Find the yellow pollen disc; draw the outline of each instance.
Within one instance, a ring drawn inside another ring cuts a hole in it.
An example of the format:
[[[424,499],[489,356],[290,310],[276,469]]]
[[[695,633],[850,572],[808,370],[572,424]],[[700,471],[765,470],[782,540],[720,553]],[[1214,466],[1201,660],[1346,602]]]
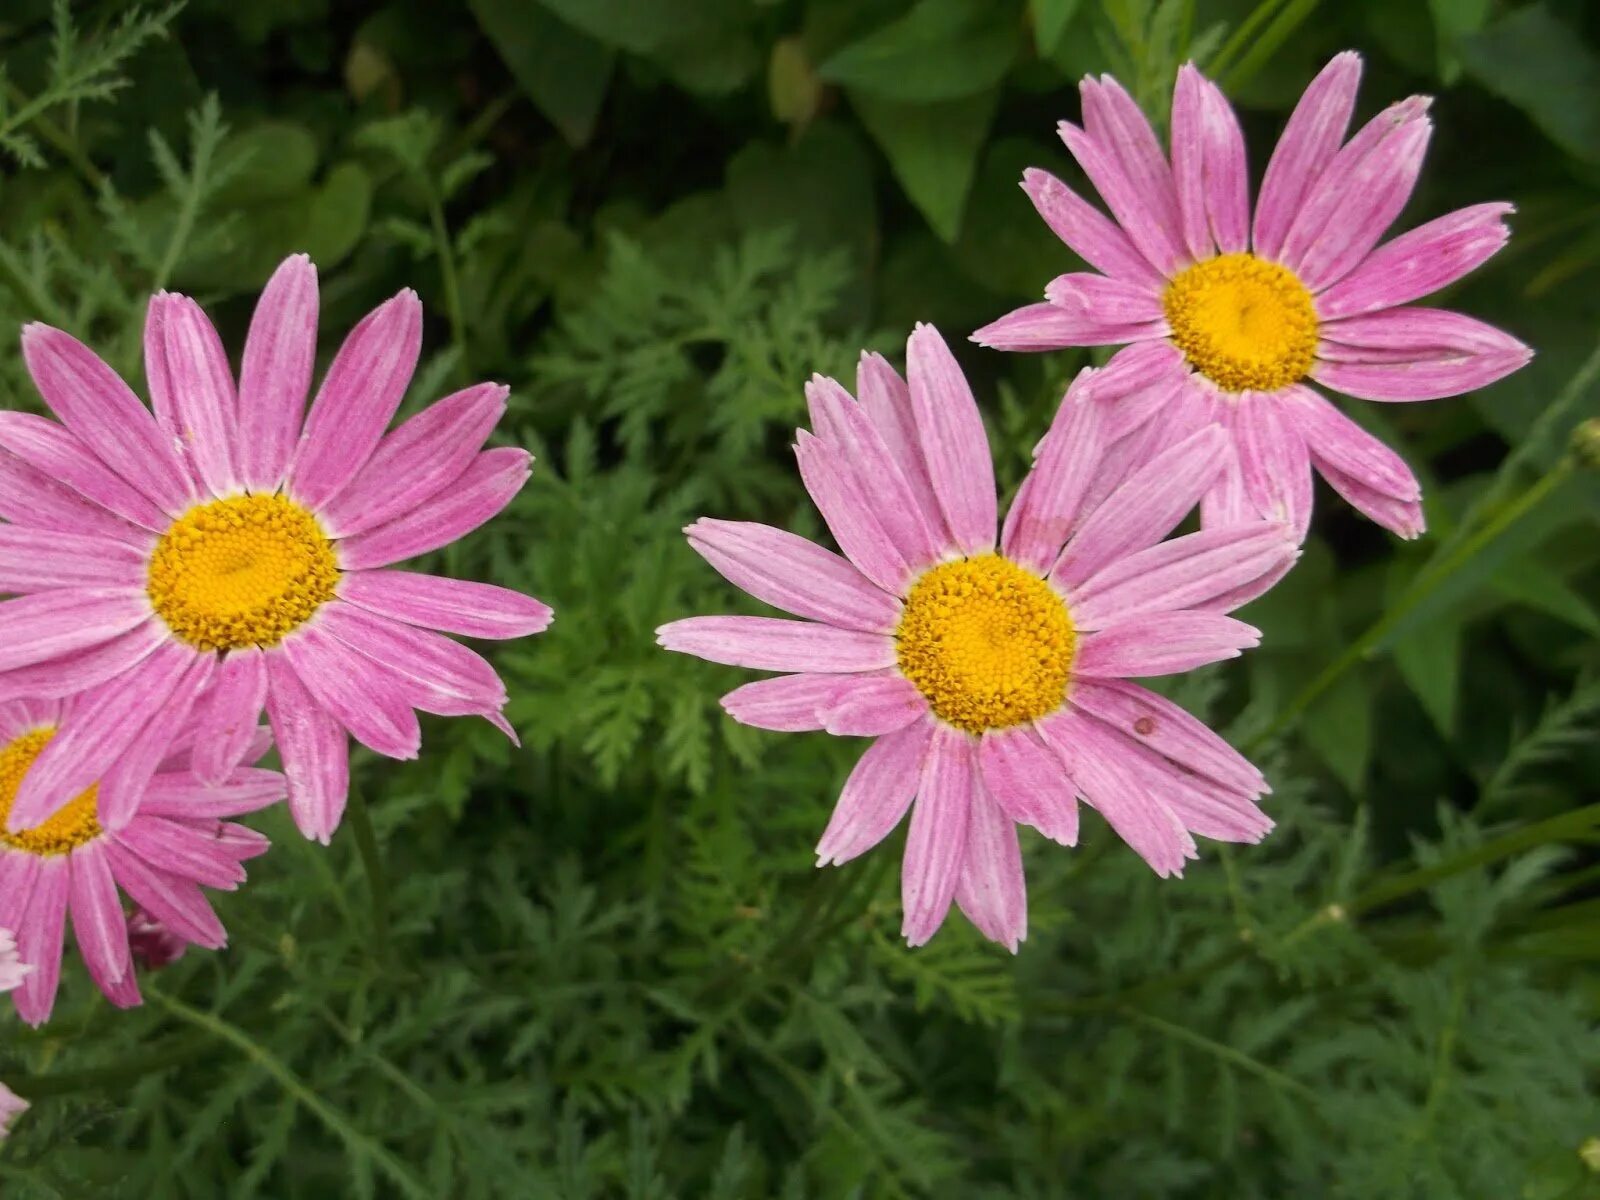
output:
[[[97,785],[93,785],[37,827],[18,833],[6,832],[5,827],[18,789],[30,767],[57,732],[53,727],[42,727],[21,735],[0,748],[0,843],[14,850],[42,857],[65,855],[100,836],[102,830],[97,819]]]
[[[308,619],[333,595],[340,574],[332,544],[311,512],[278,494],[263,494],[227,498],[194,507],[173,523],[157,544],[149,564],[147,591],[155,610],[179,639],[201,650],[227,650],[250,646],[272,646]]]
[[[1311,294],[1290,269],[1243,252],[1217,256],[1189,267],[1169,283],[1162,298],[1173,340],[1192,367],[1227,391],[1272,391],[1302,379],[1311,368],[1317,344],[1318,324]]]
[[[1042,717],[1061,707],[1075,651],[1076,632],[1064,601],[1042,578],[996,553],[939,565],[926,572],[910,590],[896,634],[899,671],[927,698],[936,716],[972,733],[1019,724]]]

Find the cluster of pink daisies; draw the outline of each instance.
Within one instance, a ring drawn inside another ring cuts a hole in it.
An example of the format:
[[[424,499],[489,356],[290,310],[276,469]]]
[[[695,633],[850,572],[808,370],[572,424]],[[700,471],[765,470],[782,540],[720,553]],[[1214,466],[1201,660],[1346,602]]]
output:
[[[904,935],[915,946],[934,936],[953,901],[984,935],[1015,950],[1027,931],[1019,825],[1073,846],[1085,803],[1162,876],[1180,873],[1201,838],[1254,843],[1270,829],[1262,774],[1198,719],[1136,682],[1237,656],[1260,636],[1229,614],[1291,569],[1309,524],[1313,469],[1360,511],[1405,538],[1423,530],[1419,485],[1405,463],[1310,385],[1386,402],[1432,399],[1484,386],[1526,362],[1526,346],[1471,318],[1410,303],[1481,264],[1506,241],[1503,203],[1463,209],[1378,245],[1413,189],[1431,128],[1423,98],[1393,104],[1347,139],[1361,60],[1342,53],[1310,85],[1271,156],[1252,216],[1243,134],[1219,88],[1187,66],[1175,85],[1170,158],[1130,96],[1111,78],[1082,82],[1083,123],[1059,131],[1111,216],[1039,170],[1023,186],[1050,227],[1089,265],[973,337],[1007,351],[1126,344],[1072,383],[1003,521],[982,416],[957,362],[935,328],[920,325],[908,340],[905,377],[878,354],[862,357],[853,392],[819,375],[806,388],[812,427],[797,434],[798,471],[842,553],[764,524],[701,519],[686,530],[693,547],[734,584],[794,618],[704,615],[662,626],[661,645],[710,660],[778,673],[729,692],[723,706],[741,723],[875,739],[850,774],[816,850],[822,865],[865,854],[910,814],[902,872]],[[63,331],[33,324],[21,338],[28,368],[57,420],[0,412],[0,600],[0,930],[0,984],[29,1023],[47,1019],[58,987],[67,917],[91,979],[115,1005],[138,1003],[135,962],[225,942],[203,888],[235,888],[267,840],[233,819],[284,799],[305,836],[328,842],[346,805],[349,737],[395,759],[418,754],[418,712],[481,716],[506,731],[504,686],[484,658],[443,634],[508,639],[545,630],[551,609],[507,589],[396,569],[478,527],[509,503],[529,474],[525,450],[483,447],[504,408],[506,388],[484,383],[442,399],[390,431],[420,353],[421,306],[407,290],[365,317],[337,353],[308,408],[317,329],[317,274],[303,256],[284,262],[261,295],[236,377],[214,327],[190,298],[162,292],[151,300],[144,342],[150,408],[98,356]],[[21,1102],[0,1087],[0,1131]],[[1171,536],[1198,507],[1198,531]]]

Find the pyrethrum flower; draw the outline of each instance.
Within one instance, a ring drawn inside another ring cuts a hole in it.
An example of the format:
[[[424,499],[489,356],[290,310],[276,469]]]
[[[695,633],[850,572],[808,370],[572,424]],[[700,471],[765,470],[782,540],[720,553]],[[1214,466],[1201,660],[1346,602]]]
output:
[[[814,432],[799,431],[796,450],[802,477],[845,557],[781,530],[754,523],[700,520],[686,530],[695,549],[731,582],[801,621],[752,616],[692,617],[660,628],[661,645],[715,662],[788,673],[740,687],[722,700],[734,719],[760,728],[876,737],[850,776],[817,849],[821,865],[846,862],[876,845],[912,811],[902,870],[903,932],[912,945],[925,943],[942,924],[952,898],[987,937],[1015,949],[1026,932],[1026,898],[1016,824],[1031,825],[1053,841],[1076,844],[1080,795],[1162,876],[1177,874],[1196,852],[1192,833],[1229,841],[1257,841],[1272,825],[1255,802],[1267,789],[1260,773],[1196,718],[1127,678],[1171,674],[1234,656],[1259,640],[1256,630],[1223,614],[1249,586],[1297,553],[1285,528],[1261,521],[1164,540],[1226,467],[1228,438],[1217,426],[1199,430],[1123,479],[1102,499],[1107,410],[1076,387],[1007,517],[997,546],[997,495],[985,430],[968,385],[937,330],[921,325],[908,342],[908,384],[879,355],[864,356],[857,379],[859,402],[833,380],[817,377],[807,389]]]
[[[552,614],[541,602],[505,589],[387,568],[456,540],[503,509],[528,477],[530,458],[521,448],[481,449],[504,409],[507,388],[486,382],[444,398],[386,434],[419,358],[422,313],[415,293],[403,291],[363,319],[340,348],[306,414],[316,343],[318,291],[315,267],[300,255],[283,262],[260,298],[245,346],[238,385],[217,334],[194,300],[166,292],[151,298],[145,334],[145,363],[154,413],[94,353],[66,333],[36,323],[22,331],[27,368],[61,424],[22,413],[0,413],[0,548],[0,590],[20,597],[0,604],[0,698],[83,695],[74,726],[45,749],[14,800],[7,831],[36,826],[98,779],[107,824],[126,820],[141,780],[118,760],[136,740],[150,745],[193,721],[196,774],[221,782],[237,764],[265,707],[283,760],[294,818],[305,835],[327,841],[340,821],[347,795],[347,732],[383,755],[414,758],[421,740],[415,711],[485,717],[503,728],[504,686],[486,660],[436,631],[491,639],[544,630]]]
[[[1233,521],[1243,505],[1288,522],[1303,536],[1312,504],[1311,467],[1361,512],[1405,538],[1424,529],[1419,485],[1404,460],[1341,413],[1309,383],[1360,398],[1384,401],[1434,400],[1486,386],[1526,364],[1532,351],[1512,336],[1465,315],[1410,304],[1472,271],[1506,243],[1508,203],[1479,204],[1446,215],[1377,246],[1412,192],[1431,131],[1427,97],[1412,97],[1391,105],[1345,142],[1362,68],[1358,54],[1337,55],[1306,90],[1267,165],[1252,222],[1243,131],[1222,92],[1190,65],[1179,71],[1172,108],[1170,164],[1134,100],[1110,77],[1082,81],[1083,128],[1062,122],[1060,135],[1111,211],[1112,221],[1044,170],[1028,170],[1022,185],[1051,229],[1097,271],[1062,275],[1047,287],[1048,302],[1019,309],[972,335],[981,344],[1014,351],[1128,343],[1112,360],[1101,382],[1102,397],[1127,411],[1117,419],[1155,450],[1209,422],[1229,429],[1240,465],[1205,498],[1205,523]]]
[[[13,994],[18,1013],[32,1025],[48,1019],[57,993],[68,914],[78,949],[94,982],[112,1002],[122,1008],[140,1003],[120,889],[174,933],[192,943],[214,949],[226,944],[225,931],[203,895],[202,886],[233,891],[246,877],[241,862],[267,851],[267,838],[227,819],[281,801],[286,787],[281,773],[239,765],[217,784],[206,783],[192,771],[194,752],[188,737],[137,742],[123,763],[145,760],[144,781],[128,818],[111,823],[100,801],[111,781],[95,781],[41,824],[11,833],[8,820],[23,785],[49,747],[68,740],[88,705],[78,701],[13,701],[0,703],[0,924],[15,930],[21,958],[34,968]],[[254,762],[268,750],[268,738],[253,733],[240,757]]]

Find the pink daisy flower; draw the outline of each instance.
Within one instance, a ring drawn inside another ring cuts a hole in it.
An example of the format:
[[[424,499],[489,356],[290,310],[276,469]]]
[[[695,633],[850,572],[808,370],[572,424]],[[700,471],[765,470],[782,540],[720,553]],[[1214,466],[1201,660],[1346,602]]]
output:
[[[9,1135],[11,1124],[30,1107],[29,1103],[10,1090],[4,1083],[0,1083],[0,1140],[4,1140]]]
[[[1481,204],[1448,214],[1377,246],[1411,194],[1431,132],[1427,97],[1413,97],[1391,105],[1345,142],[1361,70],[1360,56],[1348,51],[1335,57],[1304,92],[1266,168],[1252,223],[1244,140],[1236,116],[1220,90],[1189,64],[1180,71],[1174,92],[1170,164],[1151,126],[1127,92],[1110,77],[1082,81],[1083,128],[1062,122],[1060,135],[1111,211],[1111,220],[1046,171],[1028,170],[1022,186],[1053,231],[1097,271],[1061,275],[1045,290],[1049,302],[1021,308],[973,334],[973,340],[998,349],[1032,351],[1124,343],[1101,380],[1101,396],[1124,410],[1115,421],[1155,450],[1213,421],[1229,431],[1239,462],[1205,497],[1204,524],[1228,524],[1248,505],[1305,533],[1312,505],[1311,468],[1361,512],[1405,538],[1424,530],[1419,484],[1400,457],[1345,416],[1309,383],[1363,399],[1419,402],[1483,388],[1526,364],[1532,352],[1516,338],[1470,317],[1410,303],[1464,276],[1506,244],[1508,203]]]
[[[118,1007],[128,1007],[141,1002],[132,967],[128,928],[119,890],[188,942],[214,949],[225,945],[225,932],[202,893],[201,886],[232,890],[246,878],[240,863],[267,851],[267,838],[246,827],[223,820],[282,800],[286,781],[277,771],[235,766],[219,784],[209,784],[195,775],[189,738],[163,739],[139,743],[118,769],[138,758],[150,760],[132,815],[112,824],[99,801],[110,781],[96,781],[42,823],[15,833],[0,819],[0,925],[15,929],[21,957],[35,968],[13,994],[21,1017],[35,1026],[48,1019],[57,993],[68,913],[79,950],[96,985]],[[10,817],[22,785],[49,747],[69,737],[89,704],[79,701],[12,701],[0,703],[0,818]],[[254,762],[266,753],[270,742],[263,729],[251,736],[241,758]]]
[[[1257,631],[1225,615],[1236,593],[1298,553],[1283,527],[1258,521],[1163,541],[1226,467],[1227,435],[1216,426],[1196,431],[1121,480],[1101,502],[1094,497],[1107,440],[1106,410],[1077,385],[996,538],[997,500],[987,435],[968,385],[938,331],[924,324],[907,344],[909,386],[880,355],[863,356],[857,378],[859,402],[835,381],[817,376],[806,389],[815,432],[799,431],[796,450],[803,480],[845,557],[789,533],[759,524],[702,519],[686,529],[693,547],[736,586],[804,621],[748,616],[692,617],[659,629],[662,646],[716,662],[787,673],[745,685],[722,699],[733,718],[756,727],[877,738],[850,775],[817,849],[821,865],[846,862],[876,845],[911,811],[902,871],[903,933],[913,946],[932,938],[953,900],[987,937],[1015,949],[1026,933],[1025,887],[1016,824],[1028,825],[1061,844],[1076,844],[1081,796],[1162,876],[1177,874],[1196,852],[1192,833],[1229,841],[1258,841],[1272,826],[1255,802],[1268,789],[1260,773],[1194,716],[1126,679],[1175,673],[1234,656],[1258,641]]]
[[[448,545],[501,511],[528,478],[530,455],[518,448],[480,449],[504,410],[507,388],[485,382],[445,398],[386,433],[416,367],[421,338],[421,303],[405,290],[362,319],[340,348],[306,414],[316,343],[318,286],[311,260],[297,255],[282,263],[261,295],[245,347],[238,385],[215,329],[193,299],[163,292],[150,300],[144,358],[153,414],[103,361],[67,333],[35,323],[22,330],[26,366],[61,424],[23,413],[0,413],[0,518],[0,590],[19,597],[0,604],[0,698],[84,696],[75,725],[45,749],[14,800],[7,830],[36,826],[98,779],[106,823],[116,827],[131,814],[140,778],[121,763],[130,747],[153,744],[194,720],[197,776],[218,783],[237,765],[264,707],[283,758],[293,816],[305,835],[327,842],[340,820],[348,791],[347,733],[383,755],[414,758],[421,742],[416,712],[484,716],[506,731],[503,684],[485,659],[436,631],[490,639],[543,631],[552,611],[537,600],[489,585],[389,569],[395,563]]]

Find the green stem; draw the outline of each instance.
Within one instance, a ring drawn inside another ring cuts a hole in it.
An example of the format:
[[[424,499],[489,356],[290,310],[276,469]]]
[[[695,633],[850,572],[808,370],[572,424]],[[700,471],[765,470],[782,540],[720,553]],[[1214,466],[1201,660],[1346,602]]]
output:
[[[105,1093],[119,1091],[119,1085],[131,1084],[163,1070],[183,1065],[210,1052],[209,1044],[193,1042],[162,1051],[119,1057],[116,1066],[69,1072],[58,1072],[28,1075],[7,1075],[5,1083],[20,1095],[31,1100],[86,1091]]]
[[[1470,536],[1462,538],[1449,552],[1425,565],[1399,598],[1341,654],[1286,704],[1268,725],[1247,739],[1243,747],[1246,753],[1260,749],[1299,718],[1353,666],[1373,654],[1410,613],[1440,585],[1550,495],[1571,474],[1572,464],[1564,459]]]
[[[1213,78],[1219,78],[1227,66],[1251,41],[1258,29],[1273,17],[1282,0],[1261,0],[1207,64],[1207,73]]]
[[[266,1072],[292,1097],[327,1127],[354,1156],[367,1158],[395,1183],[403,1194],[419,1200],[429,1200],[431,1194],[389,1150],[353,1125],[338,1111],[322,1100],[315,1091],[269,1052],[236,1027],[213,1014],[197,1010],[174,998],[147,988],[146,993],[149,998],[181,1020],[233,1046],[249,1061]]]
[[[386,963],[390,957],[389,891],[387,874],[364,794],[353,786],[349,793],[348,816],[369,886],[372,932],[375,957]]]
[[[470,374],[467,353],[463,309],[455,260],[441,198],[431,179],[424,179],[423,184],[426,193],[429,217],[439,259],[447,312],[451,328],[452,342],[457,354],[456,371],[463,380]]]
[[[1219,1059],[1261,1079],[1277,1089],[1288,1092],[1313,1105],[1318,1104],[1318,1094],[1309,1086],[1261,1062],[1248,1054],[1179,1025],[1171,1023],[1142,1010],[1125,1006],[1119,1010],[1122,1014],[1167,1036],[1213,1055]]]

